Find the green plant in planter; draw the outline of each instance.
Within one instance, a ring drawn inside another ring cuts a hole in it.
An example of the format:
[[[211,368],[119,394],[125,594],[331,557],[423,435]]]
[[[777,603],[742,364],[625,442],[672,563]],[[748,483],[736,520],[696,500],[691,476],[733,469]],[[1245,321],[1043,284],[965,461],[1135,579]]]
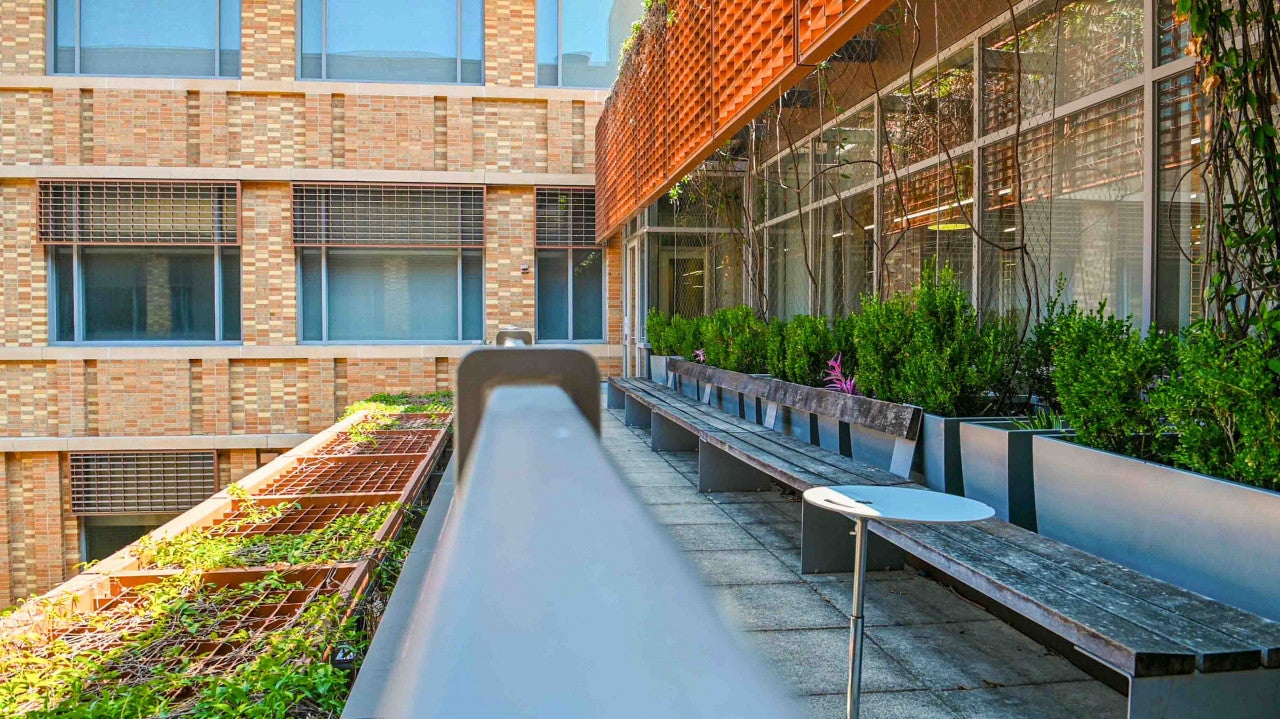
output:
[[[765,323],[759,319],[750,307],[740,306],[719,310],[705,321],[702,340],[706,355],[706,364],[734,372],[757,373],[763,371],[765,354]]]
[[[1035,398],[1041,405],[1060,413],[1061,407],[1052,377],[1053,359],[1053,350],[1061,323],[1077,309],[1078,305],[1074,302],[1068,304],[1062,300],[1065,289],[1065,278],[1060,277],[1039,320],[1028,332],[1021,345],[1020,352],[1020,364],[1016,386],[1030,398]]]
[[[650,345],[653,356],[670,356],[674,354],[671,341],[671,318],[657,308],[652,308],[646,319],[646,337]]]
[[[1233,341],[1206,322],[1189,326],[1177,347],[1178,369],[1150,395],[1154,412],[1164,416],[1178,437],[1169,455],[1177,465],[1199,472],[1272,489],[1280,489],[1280,375],[1270,365],[1279,350],[1273,341],[1256,335]]]
[[[1152,330],[1145,338],[1128,319],[1106,314],[1104,302],[1097,310],[1086,312],[1075,309],[1063,317],[1056,330],[1052,377],[1065,417],[1081,443],[1098,448],[1144,459],[1162,460],[1173,441],[1159,409],[1150,399],[1151,391],[1175,368],[1176,356],[1173,340]]]
[[[836,353],[831,332],[825,318],[806,315],[799,315],[792,318],[787,324],[784,332],[785,350],[785,380],[798,384],[810,386],[822,386],[824,379],[830,358]]]
[[[861,390],[869,396],[892,402],[909,402],[902,370],[905,353],[912,340],[912,308],[909,296],[899,293],[886,301],[869,295],[862,298],[862,312],[849,317],[846,328],[853,345],[856,362],[854,375]]]
[[[779,379],[784,379],[786,374],[786,333],[787,321],[780,318],[774,318],[769,320],[765,329],[765,372]]]
[[[703,347],[703,326],[706,318],[686,318],[680,315],[671,315],[668,348],[672,353],[691,360],[695,351]]]

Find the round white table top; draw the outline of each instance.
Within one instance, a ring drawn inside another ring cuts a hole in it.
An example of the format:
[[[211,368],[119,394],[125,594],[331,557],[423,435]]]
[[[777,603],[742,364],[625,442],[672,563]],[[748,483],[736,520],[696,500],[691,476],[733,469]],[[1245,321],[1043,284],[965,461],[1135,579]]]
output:
[[[980,521],[994,516],[993,508],[975,500],[925,489],[897,487],[847,485],[842,486],[817,487],[806,490],[803,495],[805,502],[853,518],[875,519],[890,522],[923,523],[964,523]]]

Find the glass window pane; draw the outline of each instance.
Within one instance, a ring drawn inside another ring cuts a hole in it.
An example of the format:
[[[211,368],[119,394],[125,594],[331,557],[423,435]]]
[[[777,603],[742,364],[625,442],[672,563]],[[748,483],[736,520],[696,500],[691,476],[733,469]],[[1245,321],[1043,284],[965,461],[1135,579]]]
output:
[[[462,252],[462,308],[463,340],[482,340],[484,336],[484,276],[483,251],[467,250]]]
[[[330,250],[328,255],[329,335],[330,341],[391,341],[458,340],[459,280],[458,254],[455,250],[394,252]]]
[[[808,218],[804,215],[798,215],[770,227],[767,232],[767,240],[769,248],[769,296],[771,313],[775,316],[785,318],[809,312],[809,290],[810,284],[806,261],[802,222]]]
[[[573,340],[604,340],[603,316],[604,284],[604,259],[602,250],[574,250],[572,254]]]
[[[1157,5],[1158,27],[1158,63],[1162,65],[1179,59],[1185,56],[1185,52],[1191,37],[1190,24],[1184,20],[1180,22],[1175,19],[1177,0],[1158,0]]]
[[[221,0],[220,7],[221,16],[220,23],[220,62],[219,75],[225,77],[239,77],[241,73],[241,59],[240,55],[241,41],[241,4],[239,0]]]
[[[167,0],[81,0],[81,72],[91,74],[186,76],[215,76],[214,49],[218,41],[216,29],[218,8],[216,0],[190,0],[184,3]]]
[[[911,84],[905,84],[881,99],[886,143],[884,149],[884,173],[889,174],[969,142],[973,135],[973,68],[972,51],[965,50],[945,60],[939,66],[917,74]]]
[[[327,0],[326,71],[327,79],[404,82],[456,82],[458,54],[458,0]]]
[[[301,325],[301,340],[306,341],[323,341],[323,277],[322,250],[300,250],[301,279],[300,297]]]
[[[850,314],[859,308],[861,296],[873,291],[874,222],[875,223],[873,192],[863,192],[856,196],[826,205],[819,211],[820,226],[817,231],[817,238],[823,250],[821,261],[817,269],[819,284],[822,289],[822,313],[832,317]]]
[[[553,86],[559,84],[559,0],[537,0],[536,13],[536,45],[537,67],[537,84]]]
[[[920,171],[886,186],[883,199],[884,226],[882,243],[884,248],[882,297],[909,290],[920,280],[923,270],[949,265],[962,287],[971,287],[973,237],[970,221],[973,203],[972,186],[972,164],[964,159]]]
[[[536,274],[537,310],[536,314],[537,334],[538,341],[569,339],[569,303],[568,250],[538,250]]]
[[[1023,316],[1027,307],[1027,286],[1042,298],[1049,297],[1056,280],[1049,275],[1048,259],[1052,234],[1053,154],[1053,125],[1047,124],[1023,132],[1015,157],[1013,138],[983,148],[982,153],[984,183],[981,216],[981,227],[985,241],[979,245],[982,266],[981,291],[981,306],[1003,316]]]
[[[84,339],[89,341],[214,340],[214,270],[213,253],[208,249],[161,249],[87,248],[82,249],[85,319]]]
[[[222,304],[223,340],[233,341],[241,339],[241,271],[240,250],[236,248],[223,248],[221,262],[222,280]]]
[[[484,82],[484,0],[462,0],[461,68],[460,82],[480,84]]]
[[[561,60],[563,86],[570,87],[607,88],[612,86],[618,70],[618,59],[621,46],[630,33],[631,24],[642,16],[644,0],[562,0]]]
[[[299,31],[301,50],[301,61],[299,69],[299,77],[305,79],[322,79],[322,73],[323,11],[323,0],[302,0],[300,8]]]
[[[54,43],[53,73],[72,73],[76,71],[74,63],[75,55],[76,29],[76,0],[58,0],[55,4]]]
[[[54,325],[54,333],[55,341],[70,342],[75,340],[74,327],[74,250],[70,247],[57,247],[53,253],[54,295],[56,302]]]
[[[1194,70],[1160,82],[1158,98],[1159,118],[1158,181],[1156,221],[1157,248],[1156,257],[1155,320],[1161,329],[1174,331],[1202,317],[1201,301],[1204,291],[1204,234],[1209,220],[1199,132],[1202,108],[1196,87]]]
[[[854,114],[837,125],[824,130],[815,148],[815,190],[819,197],[827,197],[871,181],[876,176],[876,155],[875,112],[874,107],[868,107]]]

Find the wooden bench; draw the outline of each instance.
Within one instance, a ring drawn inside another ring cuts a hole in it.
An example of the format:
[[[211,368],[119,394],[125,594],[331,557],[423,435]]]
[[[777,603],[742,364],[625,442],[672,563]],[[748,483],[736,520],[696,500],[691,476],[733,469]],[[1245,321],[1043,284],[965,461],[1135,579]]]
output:
[[[873,522],[868,561],[872,568],[897,567],[907,554],[1020,628],[1031,633],[1129,694],[1129,719],[1273,718],[1280,716],[1280,624],[1175,586],[999,520],[963,526],[886,525]],[[838,484],[910,485],[905,478],[767,428],[741,416],[751,414],[747,397],[775,403],[783,398],[759,382],[740,394],[737,406],[717,402],[707,377],[691,373],[672,381],[682,392],[643,380],[610,378],[610,406],[628,408],[628,423],[650,426],[654,449],[699,450],[699,488],[703,491],[762,490],[774,482],[800,492],[810,487]],[[848,519],[807,505],[802,509],[802,572],[849,571],[852,554]]]

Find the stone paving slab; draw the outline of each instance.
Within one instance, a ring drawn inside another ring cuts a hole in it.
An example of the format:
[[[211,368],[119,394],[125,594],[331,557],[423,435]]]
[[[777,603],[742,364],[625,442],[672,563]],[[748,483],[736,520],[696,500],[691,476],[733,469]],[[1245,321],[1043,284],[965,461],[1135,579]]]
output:
[[[700,494],[697,490],[697,452],[651,452],[647,430],[622,427],[620,411],[604,412],[601,440],[639,496],[701,573],[729,620],[799,698],[804,716],[820,719],[844,717],[851,583],[850,574],[799,575],[800,502],[777,491]],[[867,651],[864,662],[862,719],[1121,719],[1126,715],[1124,698],[1047,649],[936,582],[909,570],[869,573],[867,604]]]

